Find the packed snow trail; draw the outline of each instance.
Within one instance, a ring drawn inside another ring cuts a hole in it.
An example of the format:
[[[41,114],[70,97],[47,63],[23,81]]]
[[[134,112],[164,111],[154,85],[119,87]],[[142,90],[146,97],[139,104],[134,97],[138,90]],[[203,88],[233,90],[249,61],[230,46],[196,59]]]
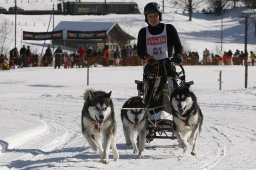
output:
[[[187,77],[195,82],[192,88],[196,95],[204,116],[204,122],[201,135],[198,140],[196,157],[189,154],[190,147],[185,155],[177,145],[177,141],[168,139],[156,139],[146,145],[143,159],[137,159],[137,155],[132,153],[132,148],[126,146],[121,123],[120,110],[125,101],[132,96],[138,95],[134,81],[141,78],[142,67],[125,67],[91,68],[91,85],[86,87],[86,69],[67,69],[55,70],[51,68],[28,68],[12,70],[7,72],[1,72],[0,95],[1,104],[0,136],[0,169],[87,169],[91,168],[100,169],[169,169],[178,170],[189,169],[193,170],[204,169],[222,170],[233,169],[256,169],[256,155],[254,151],[256,146],[256,126],[254,122],[256,118],[256,108],[254,103],[256,95],[256,87],[251,87],[245,90],[241,88],[236,88],[220,91],[211,86],[206,87],[205,84],[213,84],[217,80],[209,79],[207,83],[198,75],[203,73],[208,75],[215,74],[219,67],[196,67],[186,67]],[[107,166],[99,162],[99,156],[89,148],[81,132],[81,112],[83,105],[83,93],[88,87],[112,92],[112,97],[114,104],[117,123],[117,147],[120,154],[120,159],[114,163],[111,151],[110,153],[110,162]],[[242,71],[241,67],[234,67],[226,71]],[[254,79],[250,82],[256,84]]]

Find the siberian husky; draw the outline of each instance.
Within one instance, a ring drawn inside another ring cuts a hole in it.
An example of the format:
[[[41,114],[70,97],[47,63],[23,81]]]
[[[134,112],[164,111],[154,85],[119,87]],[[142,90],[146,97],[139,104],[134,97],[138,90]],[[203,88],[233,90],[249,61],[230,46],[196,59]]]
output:
[[[136,97],[132,97],[125,102],[122,108],[121,113],[121,118],[123,125],[123,129],[126,142],[126,146],[127,144],[128,146],[132,144],[134,153],[138,153],[139,158],[143,157],[142,153],[144,150],[146,134],[147,120],[147,116],[145,108],[146,107],[144,103],[142,98],[138,96],[134,96]],[[137,149],[137,144],[136,139],[138,139],[138,147]]]
[[[171,95],[171,98],[170,98],[172,113],[174,117],[175,129],[175,134],[178,140],[179,144],[180,147],[183,148],[184,152],[186,152],[188,146],[188,142],[192,146],[192,150],[191,154],[193,155],[197,154],[195,152],[197,139],[201,131],[203,120],[203,115],[199,106],[197,102],[197,98],[193,92],[189,90],[189,85],[184,85],[183,87],[179,87],[175,89]]]
[[[95,91],[89,88],[84,94],[84,100],[85,100],[82,112],[82,123],[81,121],[82,128],[82,132],[92,150],[99,151],[100,155],[101,162],[106,164],[108,163],[110,144],[111,146],[114,160],[119,159],[119,154],[116,147],[115,137],[116,135],[116,122],[114,114],[114,108],[113,103],[111,99],[111,91],[108,93],[101,91]]]

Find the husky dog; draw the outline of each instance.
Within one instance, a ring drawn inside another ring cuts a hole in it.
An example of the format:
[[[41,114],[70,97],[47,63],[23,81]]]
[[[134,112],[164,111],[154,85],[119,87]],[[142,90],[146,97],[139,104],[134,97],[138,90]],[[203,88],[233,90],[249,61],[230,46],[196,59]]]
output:
[[[171,95],[170,101],[171,103],[172,114],[174,115],[175,130],[175,134],[178,140],[179,144],[180,147],[183,148],[184,152],[187,150],[188,144],[192,145],[192,150],[191,154],[193,155],[197,154],[195,152],[196,142],[199,135],[200,134],[203,121],[203,116],[200,108],[197,102],[197,98],[193,92],[189,90],[189,85],[184,85],[183,87],[179,87],[175,89]]]
[[[111,146],[114,160],[119,159],[119,154],[116,147],[115,137],[116,133],[116,122],[114,114],[114,108],[113,103],[110,97],[111,95],[111,91],[108,93],[101,91],[95,91],[89,88],[84,94],[84,100],[85,100],[82,112],[82,132],[84,136],[89,144],[92,150],[96,151],[99,150],[101,162],[106,164],[108,163],[110,144]]]
[[[136,97],[132,97],[125,102],[122,108],[121,113],[121,118],[123,125],[123,129],[126,142],[126,146],[127,144],[128,146],[132,144],[134,153],[138,153],[139,158],[143,157],[142,153],[144,150],[146,134],[147,118],[146,110],[145,109],[145,105],[142,98],[138,96],[134,96]],[[138,144],[139,149],[137,148],[136,139],[138,139]],[[137,131],[138,137],[138,138],[134,135]]]

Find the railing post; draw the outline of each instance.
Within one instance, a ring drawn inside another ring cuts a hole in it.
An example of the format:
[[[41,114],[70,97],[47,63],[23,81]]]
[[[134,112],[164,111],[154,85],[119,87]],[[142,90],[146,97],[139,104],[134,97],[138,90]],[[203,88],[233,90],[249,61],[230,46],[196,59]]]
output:
[[[87,86],[89,86],[89,65],[87,65]]]
[[[218,79],[219,83],[219,90],[223,89],[222,88],[222,71],[220,71],[219,74],[219,81]]]

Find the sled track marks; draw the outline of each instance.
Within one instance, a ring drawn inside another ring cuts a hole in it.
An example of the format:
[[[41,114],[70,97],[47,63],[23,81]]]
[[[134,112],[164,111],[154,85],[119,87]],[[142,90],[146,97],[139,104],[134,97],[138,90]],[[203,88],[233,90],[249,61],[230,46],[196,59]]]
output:
[[[249,158],[252,160],[247,160],[249,156],[245,156],[244,158],[240,158],[240,153],[243,152],[250,154],[250,146],[255,144],[256,138],[256,134],[254,129],[249,128],[244,125],[240,125],[236,123],[230,123],[223,120],[218,120],[212,121],[206,120],[204,123],[202,132],[199,138],[197,145],[197,155],[195,156],[190,155],[189,148],[186,154],[179,151],[181,150],[170,149],[176,156],[181,162],[182,166],[173,167],[174,170],[179,169],[202,169],[206,170],[213,169],[243,169],[243,167],[233,167],[238,165],[232,161],[237,160],[241,161],[241,165],[245,164],[242,162],[246,162],[250,165],[254,158]],[[230,162],[230,165],[226,165],[226,162]],[[209,152],[202,152],[202,150],[206,150]]]
[[[203,140],[207,142],[203,145],[209,145],[214,148],[210,148],[215,155],[214,160],[213,158],[209,159],[207,163],[201,168],[206,169],[242,169],[245,167],[234,167],[238,164],[233,162],[236,161],[240,160],[242,165],[247,162],[253,161],[254,158],[249,158],[252,160],[248,160],[249,155],[242,158],[240,158],[241,151],[245,154],[250,153],[250,146],[255,144],[256,138],[256,134],[254,129],[247,127],[238,123],[231,123],[226,120],[215,120],[215,121],[204,123],[210,125],[205,127],[205,130],[208,131],[207,134],[212,134],[209,136],[203,136]],[[224,165],[227,167],[223,167],[223,162],[229,162],[230,165]],[[196,155],[200,158],[202,155]],[[205,152],[204,155],[208,155]],[[216,149],[216,151],[213,150]]]
[[[201,103],[199,104],[203,107],[211,108],[215,110],[219,110],[218,111],[223,108],[232,110],[232,109],[244,111],[245,110],[251,111],[255,111],[256,110],[256,106],[252,105],[249,105],[237,103],[230,104],[220,103]]]
[[[28,115],[30,115],[32,119],[23,120],[28,121],[35,120],[33,129],[28,129],[28,131],[23,131],[0,141],[0,157],[1,161],[0,168],[6,167],[10,168],[27,169],[41,167],[46,168],[57,162],[61,162],[66,160],[75,158],[85,149],[80,147],[80,146],[86,142],[81,143],[82,136],[80,130],[80,114],[82,107],[78,100],[80,101],[82,97],[75,97],[68,95],[42,95],[37,98],[26,98],[21,100],[26,100],[26,104],[20,109]],[[8,107],[3,109],[8,110]],[[36,110],[36,112],[32,111]]]

